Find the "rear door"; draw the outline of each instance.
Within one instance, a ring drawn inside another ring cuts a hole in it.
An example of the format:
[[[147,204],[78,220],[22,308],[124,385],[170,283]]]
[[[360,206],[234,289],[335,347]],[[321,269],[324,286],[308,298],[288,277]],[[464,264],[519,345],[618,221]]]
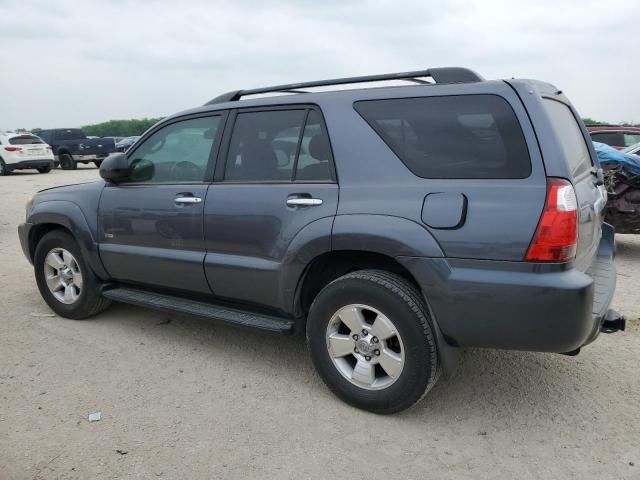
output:
[[[579,210],[579,229],[578,246],[576,258],[578,268],[585,270],[590,264],[600,240],[606,200],[606,194],[604,188],[599,185],[601,177],[598,171],[598,167],[594,165],[591,154],[593,150],[587,143],[587,139],[573,111],[568,105],[557,99],[545,97],[542,101],[545,110],[547,114],[568,168],[569,179],[573,184],[576,194]],[[545,162],[558,161],[558,159],[545,158]]]
[[[317,221],[335,215],[338,202],[338,192],[329,140],[321,113],[316,107],[292,106],[284,108],[275,107],[236,111],[228,121],[233,126],[225,132],[226,146],[221,153],[216,172],[216,181],[211,185],[205,207],[205,237],[206,247],[205,272],[212,290],[217,296],[270,307],[279,307],[281,273],[292,241],[304,228]],[[314,223],[314,238],[323,238],[319,251],[330,251],[331,221]]]

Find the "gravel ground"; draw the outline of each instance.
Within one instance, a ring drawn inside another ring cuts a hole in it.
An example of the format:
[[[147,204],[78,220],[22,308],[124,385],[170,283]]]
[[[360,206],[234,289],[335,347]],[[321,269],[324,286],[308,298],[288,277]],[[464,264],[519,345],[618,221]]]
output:
[[[412,479],[549,478],[640,479],[640,294],[640,237],[619,235],[617,265],[619,274],[614,306],[630,319],[626,333],[602,336],[578,356],[478,350],[465,350],[462,364],[451,380],[440,382],[420,405],[396,416],[378,416],[353,409],[333,397],[313,371],[303,339],[271,337],[119,304],[90,321],[73,321],[52,316],[37,291],[32,272],[20,249],[15,227],[23,220],[25,200],[40,188],[96,178],[95,168],[75,171],[56,170],[47,175],[22,173],[0,178],[0,382],[0,479],[223,478],[392,478]],[[89,423],[88,414],[102,411],[102,421]]]

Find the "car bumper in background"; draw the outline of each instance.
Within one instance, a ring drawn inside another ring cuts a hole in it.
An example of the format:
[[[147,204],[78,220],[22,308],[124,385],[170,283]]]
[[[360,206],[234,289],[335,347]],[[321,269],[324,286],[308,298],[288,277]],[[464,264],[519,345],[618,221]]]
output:
[[[459,259],[408,257],[397,257],[399,261],[415,276],[421,287],[445,339],[452,345],[463,347],[479,347],[564,353],[572,352],[594,340],[600,332],[608,312],[615,288],[616,277],[613,262],[615,252],[612,226],[605,225],[597,256],[586,273],[569,266]]]
[[[54,167],[54,159],[30,159],[6,164],[7,169],[8,171],[24,169],[28,169],[43,168],[49,166],[52,168]]]
[[[102,160],[108,156],[108,154],[93,154],[89,155],[72,155],[73,160],[78,161],[97,161]]]

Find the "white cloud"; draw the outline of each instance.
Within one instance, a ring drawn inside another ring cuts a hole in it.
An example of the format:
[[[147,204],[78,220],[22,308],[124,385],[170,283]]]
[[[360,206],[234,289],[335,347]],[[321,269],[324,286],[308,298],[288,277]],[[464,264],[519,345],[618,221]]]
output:
[[[633,48],[640,8],[637,0],[611,0],[515,2],[511,1],[389,2],[361,0],[313,2],[240,0],[228,3],[197,0],[97,1],[0,0],[0,50],[3,56],[0,78],[0,125],[6,127],[44,127],[81,125],[110,119],[165,115],[203,103],[226,90],[328,77],[388,72],[451,65],[470,66],[488,78],[526,77],[550,81],[566,92],[583,115],[610,121],[640,121],[640,65]]]

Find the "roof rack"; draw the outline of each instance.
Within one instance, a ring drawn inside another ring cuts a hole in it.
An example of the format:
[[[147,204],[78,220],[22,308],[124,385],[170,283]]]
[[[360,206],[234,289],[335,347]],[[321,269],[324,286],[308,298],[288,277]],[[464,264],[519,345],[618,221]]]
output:
[[[288,84],[245,90],[238,90],[225,93],[209,101],[204,105],[209,105],[238,100],[243,96],[267,93],[309,93],[300,89],[334,85],[339,85],[392,80],[404,80],[416,83],[425,84],[430,83],[419,78],[429,77],[437,84],[470,83],[484,81],[483,77],[470,69],[459,67],[442,67],[416,71],[342,78]]]

